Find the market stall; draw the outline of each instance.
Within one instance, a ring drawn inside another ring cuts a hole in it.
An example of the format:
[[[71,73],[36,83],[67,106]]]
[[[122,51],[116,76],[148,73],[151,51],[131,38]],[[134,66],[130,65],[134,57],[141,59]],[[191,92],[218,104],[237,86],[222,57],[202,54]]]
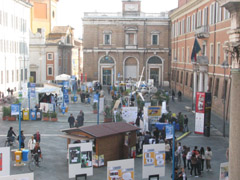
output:
[[[130,124],[124,122],[120,122],[116,123],[105,123],[100,125],[86,126],[78,128],[73,128],[61,130],[66,134],[60,135],[60,136],[68,139],[68,146],[71,142],[72,139],[76,142],[80,142],[93,141],[93,151],[94,155],[93,156],[94,166],[97,167],[103,165],[107,165],[107,161],[117,160],[129,158],[129,154],[134,155],[134,151],[136,148],[136,132],[139,128]],[[98,158],[101,157],[101,160]]]

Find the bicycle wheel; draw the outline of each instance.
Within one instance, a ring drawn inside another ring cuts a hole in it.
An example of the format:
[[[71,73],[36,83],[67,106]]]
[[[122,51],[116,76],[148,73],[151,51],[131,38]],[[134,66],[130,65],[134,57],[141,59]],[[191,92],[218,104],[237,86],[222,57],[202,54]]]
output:
[[[35,160],[33,159],[28,163],[28,167],[30,171],[34,171],[36,168]]]

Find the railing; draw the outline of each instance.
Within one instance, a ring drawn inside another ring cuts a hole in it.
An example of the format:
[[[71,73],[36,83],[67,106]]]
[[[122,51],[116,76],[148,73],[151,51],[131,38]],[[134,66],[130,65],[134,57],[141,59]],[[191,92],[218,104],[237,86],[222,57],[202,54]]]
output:
[[[198,27],[195,31],[195,35],[197,35],[200,39],[201,37],[204,38],[209,37],[209,26],[207,25],[203,25],[205,26]]]
[[[85,12],[84,15],[85,18],[91,18],[95,17],[100,18],[104,18],[108,17],[108,18],[112,17],[123,18],[121,17],[125,17],[127,16],[122,16],[124,15],[120,12],[114,13],[116,12]],[[141,12],[139,16],[132,16],[130,17],[145,18],[169,18],[168,13],[169,12],[155,13],[145,13]]]

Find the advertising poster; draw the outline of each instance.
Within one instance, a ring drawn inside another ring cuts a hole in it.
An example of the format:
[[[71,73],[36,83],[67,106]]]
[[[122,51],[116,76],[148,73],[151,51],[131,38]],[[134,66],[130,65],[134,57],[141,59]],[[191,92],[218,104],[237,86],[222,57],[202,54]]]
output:
[[[161,116],[161,106],[149,106],[148,109],[148,116]]]
[[[171,124],[167,124],[168,125],[165,125],[166,139],[172,139],[173,137],[173,126]]]
[[[229,170],[228,172],[229,168],[229,166],[228,162],[224,162],[226,163],[221,163],[220,166],[220,173],[219,180],[229,180],[228,174]]]
[[[205,105],[205,93],[201,92],[197,92],[196,97],[196,112],[200,113],[204,113]]]
[[[80,147],[72,147],[70,148],[69,149],[69,155],[70,159],[69,157],[69,163],[72,164],[76,164],[81,162],[80,151]]]
[[[98,155],[94,154],[93,157],[93,161],[92,162],[94,167],[98,167],[99,165]]]
[[[75,178],[75,175],[82,174],[87,174],[87,176],[92,176],[93,174],[93,163],[92,158],[93,160],[92,153],[92,144],[91,142],[89,143],[83,143],[73,144],[69,144],[68,156],[69,160],[68,167],[69,165],[68,171],[69,169],[69,178]]]
[[[104,166],[104,155],[99,155],[99,166]]]
[[[36,85],[35,83],[30,83],[29,91],[30,95],[31,98],[32,96],[32,98],[36,97],[36,93],[35,89]]]
[[[11,115],[19,115],[19,106],[20,108],[19,104],[11,104]]]
[[[2,178],[1,176],[9,176],[10,174],[10,147],[0,147],[0,179]]]
[[[147,178],[151,175],[159,175],[159,177],[165,176],[165,144],[163,143],[159,144],[155,144],[143,145],[143,150],[142,167],[143,165],[142,172],[142,178]]]
[[[137,107],[122,107],[122,116],[123,120],[124,120],[128,123],[132,122],[135,123],[137,116]]]
[[[84,152],[81,152],[81,168],[87,168],[92,167],[92,151],[88,151]]]
[[[104,111],[104,98],[100,98],[99,111],[99,113],[103,113]]]
[[[197,92],[196,97],[196,105],[195,110],[196,108],[195,117],[195,133],[198,134],[203,134],[204,132],[204,116],[205,110],[204,112],[205,108],[205,93],[201,92]]]
[[[134,180],[134,159],[125,159],[127,160],[110,161],[108,161],[107,168],[107,179],[110,180]]]

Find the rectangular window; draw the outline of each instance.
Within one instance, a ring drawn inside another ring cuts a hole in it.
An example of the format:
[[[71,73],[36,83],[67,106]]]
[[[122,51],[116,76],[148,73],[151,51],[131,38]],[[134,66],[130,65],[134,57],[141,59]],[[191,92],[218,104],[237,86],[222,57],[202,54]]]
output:
[[[181,35],[181,22],[179,20],[178,25],[178,36]]]
[[[21,69],[21,81],[23,81],[23,69]]]
[[[194,13],[192,16],[192,31],[194,31],[196,26],[196,15]]]
[[[202,12],[200,9],[197,13],[197,27],[201,27],[202,23]]]
[[[208,64],[212,64],[213,63],[214,53],[214,45],[212,44],[210,44],[210,63]]]
[[[186,87],[188,84],[188,72],[186,72],[185,83]]]
[[[174,81],[175,74],[175,70],[172,70],[172,81]]]
[[[219,83],[219,78],[217,78],[216,81],[215,87],[214,96],[218,97]]]
[[[111,35],[109,34],[104,34],[104,45],[110,45],[111,43]]]
[[[189,53],[189,47],[187,47],[187,63],[189,63],[189,56],[190,58]]]
[[[210,77],[208,82],[208,86],[209,88],[208,89],[210,93],[212,90],[212,78]]]
[[[177,77],[177,82],[179,82],[179,71],[177,71],[177,76],[176,79]]]
[[[14,82],[14,70],[12,70],[12,82]]]
[[[53,53],[47,53],[47,60],[53,60]]]
[[[159,40],[158,36],[159,35],[152,35],[152,45],[158,45],[158,38]]]
[[[18,70],[16,70],[16,81],[19,81],[19,79],[18,76],[19,78],[18,74]]]
[[[202,44],[202,55],[205,56],[206,56],[206,44],[204,44],[206,43]]]
[[[182,30],[181,31],[182,34],[185,34],[185,19],[183,19],[181,25]]]
[[[182,47],[182,62],[185,62],[184,57],[184,47]]]
[[[49,76],[53,76],[53,66],[48,66],[47,71],[47,75]]]
[[[224,8],[224,20],[226,20],[230,18],[230,14],[228,10]]]
[[[183,70],[181,73],[181,77],[180,82],[182,85],[183,79]]]
[[[222,9],[218,2],[216,2],[216,21],[214,22],[221,22],[222,18],[221,16],[222,14],[221,8]]]
[[[42,32],[42,28],[37,28],[37,32],[41,34]]]
[[[190,87],[193,88],[193,74],[191,74]]]
[[[215,3],[213,3],[212,5],[211,3],[210,10],[210,23],[211,25],[215,23]]]
[[[180,48],[178,48],[177,60],[180,61]]]
[[[0,25],[2,25],[2,11],[0,9]]]
[[[28,74],[27,69],[27,68],[25,68],[25,80],[27,80],[28,76],[27,72]]]
[[[225,79],[223,85],[224,83],[223,88],[222,95],[222,99],[225,99],[226,97],[227,91],[228,87],[227,89],[228,84],[228,80]]]
[[[203,24],[204,26],[208,25],[208,7],[205,7],[203,11]]]
[[[126,36],[126,45],[136,45],[135,40],[135,33],[127,33]]]
[[[216,64],[219,64],[220,62],[220,48],[221,46],[219,42],[217,45],[217,53],[216,60]]]
[[[174,32],[175,28],[173,23],[172,26],[172,38],[176,37],[174,36]]]

